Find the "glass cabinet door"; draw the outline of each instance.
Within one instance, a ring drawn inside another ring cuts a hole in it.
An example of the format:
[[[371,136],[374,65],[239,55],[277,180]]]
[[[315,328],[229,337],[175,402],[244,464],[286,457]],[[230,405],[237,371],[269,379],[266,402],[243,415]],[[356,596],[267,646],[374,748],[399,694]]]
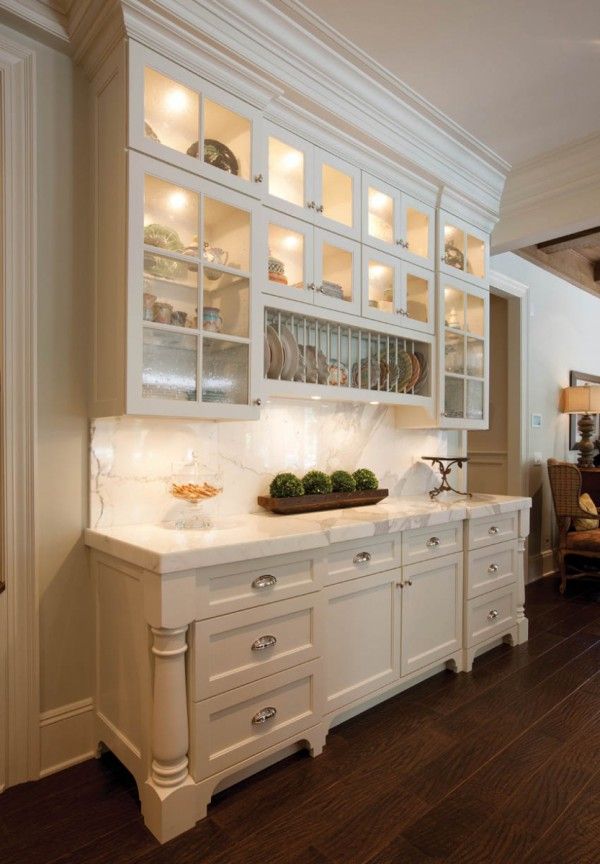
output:
[[[434,273],[423,267],[403,262],[402,267],[402,278],[403,308],[406,314],[405,319],[406,326],[425,332],[433,333],[435,328],[434,319]]]
[[[313,148],[311,144],[271,124],[266,124],[264,150],[266,181],[266,203],[274,209],[313,222],[316,206],[313,193]]]
[[[360,170],[316,147],[314,153],[314,184],[315,224],[331,229],[351,238],[360,239]]]
[[[489,239],[484,233],[473,227],[446,214],[440,213],[440,245],[441,267],[442,271],[451,274],[460,271],[461,277],[475,283],[486,284],[488,275]]]
[[[395,254],[400,249],[400,203],[399,192],[391,186],[363,172],[362,195],[362,211],[363,215],[362,234],[362,239],[364,243],[390,254]]]
[[[403,324],[401,314],[403,310],[402,279],[401,262],[393,257],[372,249],[363,246],[362,250],[363,270],[363,316],[388,323]]]
[[[402,198],[401,225],[401,235],[399,239],[403,256],[418,264],[433,266],[434,258],[435,209],[403,193]]]
[[[265,237],[262,249],[265,266],[261,287],[269,293],[311,303],[314,302],[313,255],[313,227],[301,221],[265,208]]]
[[[254,108],[151,51],[131,42],[129,52],[131,87],[134,98],[130,99],[130,138],[134,147],[178,166],[204,175],[219,182],[261,198],[263,178],[258,169],[259,149],[256,145],[260,116]]]
[[[443,280],[441,303],[443,311],[442,325],[444,338],[441,342],[441,378],[443,398],[442,412],[446,425],[462,428],[483,428],[487,422],[488,352],[488,305],[489,299],[487,291],[461,284],[455,281]]]
[[[325,307],[360,314],[360,244],[337,235],[315,228],[314,238],[315,303]]]
[[[132,154],[130,164],[132,196],[138,192],[144,208],[132,207],[132,253],[130,291],[130,337],[133,358],[138,357],[137,380],[132,381],[132,391],[139,394],[139,409],[132,413],[152,413],[155,406],[163,407],[158,413],[204,416],[245,416],[230,409],[250,405],[250,364],[254,205],[248,198],[203,180],[193,180],[176,169],[156,166],[144,157]],[[173,402],[188,403],[187,407],[167,408]],[[136,348],[136,341],[141,344],[141,353]]]

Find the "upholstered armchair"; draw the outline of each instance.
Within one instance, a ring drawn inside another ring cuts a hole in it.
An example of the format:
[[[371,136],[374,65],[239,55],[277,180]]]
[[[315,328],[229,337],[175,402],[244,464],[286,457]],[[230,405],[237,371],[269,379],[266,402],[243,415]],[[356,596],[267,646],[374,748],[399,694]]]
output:
[[[581,473],[577,465],[559,461],[555,459],[548,459],[548,470],[556,517],[560,535],[558,553],[558,560],[561,579],[560,592],[565,593],[567,577],[567,556],[574,555],[580,557],[600,560],[600,526],[590,530],[573,530],[573,520],[578,519],[590,520],[590,512],[581,508],[579,501],[581,493],[582,481]]]

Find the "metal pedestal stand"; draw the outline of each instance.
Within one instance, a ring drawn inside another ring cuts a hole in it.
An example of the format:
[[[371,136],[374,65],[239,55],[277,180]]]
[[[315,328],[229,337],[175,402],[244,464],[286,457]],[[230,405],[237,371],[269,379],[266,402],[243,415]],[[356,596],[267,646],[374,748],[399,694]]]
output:
[[[442,480],[440,486],[429,492],[429,496],[433,500],[443,492],[449,491],[459,495],[470,497],[472,493],[466,492],[461,492],[455,489],[449,484],[448,479],[452,468],[455,464],[460,468],[468,461],[468,457],[422,457],[423,460],[431,462],[433,466],[437,466],[440,472]]]

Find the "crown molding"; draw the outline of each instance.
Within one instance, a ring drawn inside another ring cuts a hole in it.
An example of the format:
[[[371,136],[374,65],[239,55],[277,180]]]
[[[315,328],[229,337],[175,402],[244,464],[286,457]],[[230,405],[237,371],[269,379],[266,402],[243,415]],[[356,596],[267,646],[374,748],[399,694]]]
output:
[[[514,168],[508,178],[501,204],[500,219],[492,235],[492,254],[513,251],[549,239],[597,226],[599,222],[598,202],[600,198],[600,134],[594,134],[541,155]]]
[[[88,0],[73,0],[68,21],[75,59],[91,74],[122,35],[132,38],[193,69],[201,67],[205,76],[207,64],[213,81],[226,67],[241,88],[247,82],[245,98],[266,104],[281,97],[327,123],[341,136],[356,140],[408,173],[446,189],[462,202],[463,211],[469,211],[468,220],[483,227],[495,223],[509,165],[413,91],[317,19],[309,20],[308,10],[293,0]]]
[[[53,46],[66,51],[69,44],[68,23],[65,8],[56,0],[0,0],[0,13],[4,14],[9,24],[14,23],[31,35],[49,41]]]

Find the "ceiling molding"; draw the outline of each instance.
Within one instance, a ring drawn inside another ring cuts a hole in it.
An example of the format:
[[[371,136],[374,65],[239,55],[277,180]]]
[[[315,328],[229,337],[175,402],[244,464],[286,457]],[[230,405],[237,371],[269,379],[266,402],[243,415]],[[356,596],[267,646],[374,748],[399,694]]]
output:
[[[497,220],[508,164],[403,84],[328,28],[316,31],[313,23],[309,28],[301,5],[287,0],[106,0],[73,0],[70,18],[70,29],[75,59],[91,71],[113,45],[120,25],[127,35],[181,62],[191,62],[198,52],[212,56],[253,81],[254,89],[262,81],[265,96],[278,89],[287,101],[324,120],[341,135],[356,139],[407,171],[445,189],[463,202],[467,220],[488,230]],[[103,31],[103,19],[113,27],[108,38]],[[121,16],[119,25],[115,11],[118,7]]]
[[[67,22],[66,7],[55,0],[0,0],[0,12],[4,12],[14,20],[25,23],[27,29],[48,37],[64,49],[68,47],[69,41]]]
[[[517,250],[555,237],[575,233],[598,225],[598,203],[600,199],[600,132],[530,160],[514,168],[508,177],[501,204],[500,219],[492,235],[492,254]]]

